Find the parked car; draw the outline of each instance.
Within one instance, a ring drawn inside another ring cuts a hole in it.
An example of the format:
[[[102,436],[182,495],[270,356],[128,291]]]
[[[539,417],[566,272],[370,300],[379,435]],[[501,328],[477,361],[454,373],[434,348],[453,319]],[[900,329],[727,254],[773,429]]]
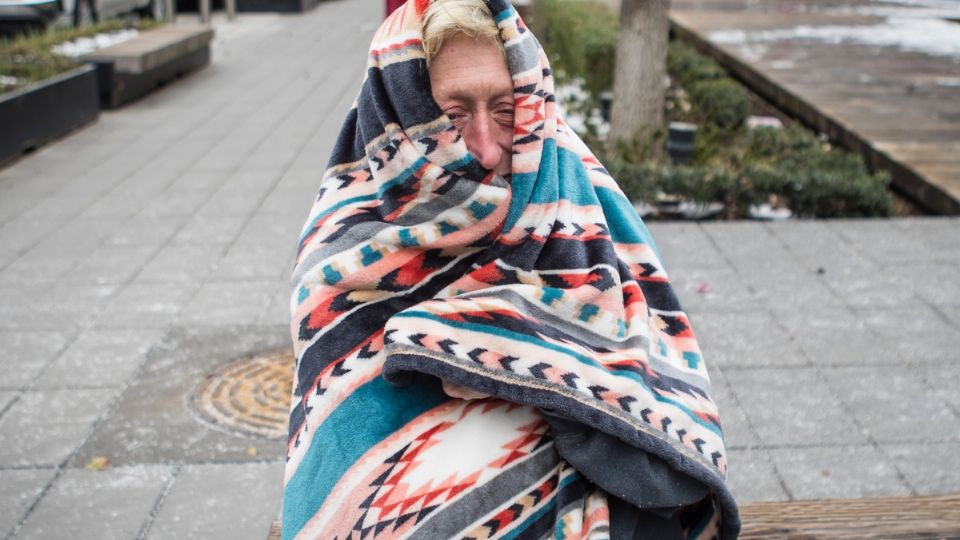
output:
[[[41,29],[51,25],[83,25],[102,19],[113,18],[135,13],[141,16],[157,19],[164,18],[164,0],[0,0],[0,32],[6,35],[33,28]]]
[[[59,17],[63,11],[59,0],[0,0],[0,35],[8,36],[28,30],[45,28]]]

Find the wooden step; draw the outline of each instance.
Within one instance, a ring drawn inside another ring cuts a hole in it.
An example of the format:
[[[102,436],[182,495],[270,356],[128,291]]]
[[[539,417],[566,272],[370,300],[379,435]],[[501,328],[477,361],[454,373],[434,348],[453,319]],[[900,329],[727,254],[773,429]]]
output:
[[[881,498],[750,503],[741,505],[742,532],[740,538],[773,540],[796,539],[882,539],[887,540],[960,538],[960,493],[945,496],[889,497]]]
[[[865,540],[907,540],[960,539],[960,494],[943,496],[906,497],[778,502],[764,502],[743,504],[740,508],[743,526],[740,540]],[[279,540],[281,536],[280,521],[274,521],[267,540]]]

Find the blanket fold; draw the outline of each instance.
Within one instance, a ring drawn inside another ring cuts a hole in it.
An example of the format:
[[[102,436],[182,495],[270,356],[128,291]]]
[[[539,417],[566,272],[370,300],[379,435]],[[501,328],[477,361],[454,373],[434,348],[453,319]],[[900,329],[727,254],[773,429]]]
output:
[[[283,513],[283,538],[631,538],[642,532],[652,537],[735,538],[740,528],[736,505],[725,485],[726,453],[717,409],[710,396],[710,380],[688,318],[680,306],[647,229],[614,180],[559,115],[547,56],[506,0],[485,0],[499,28],[514,86],[515,117],[512,170],[509,180],[482,168],[432,98],[420,34],[420,18],[429,0],[411,0],[391,15],[373,38],[363,87],[344,124],[301,238],[293,277],[292,326],[297,365],[290,419]],[[492,396],[472,401],[451,398],[442,391],[440,379]]]

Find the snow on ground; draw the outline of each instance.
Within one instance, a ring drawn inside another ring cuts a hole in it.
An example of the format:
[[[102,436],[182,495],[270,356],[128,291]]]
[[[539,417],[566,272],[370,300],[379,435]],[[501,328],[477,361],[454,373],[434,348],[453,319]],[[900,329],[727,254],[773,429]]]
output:
[[[709,33],[710,39],[718,43],[748,46],[790,40],[807,40],[828,43],[853,43],[879,47],[894,47],[903,51],[956,58],[960,62],[960,25],[947,19],[960,19],[960,0],[875,0],[875,4],[838,7],[830,9],[829,13],[840,15],[864,15],[880,17],[883,21],[877,24],[847,25],[801,25],[791,28],[749,31],[741,30],[722,30]]]
[[[98,34],[89,38],[79,38],[53,47],[53,52],[60,55],[70,57],[78,57],[91,52],[95,50],[103,48],[132,39],[138,35],[137,29],[127,29],[114,32]]]

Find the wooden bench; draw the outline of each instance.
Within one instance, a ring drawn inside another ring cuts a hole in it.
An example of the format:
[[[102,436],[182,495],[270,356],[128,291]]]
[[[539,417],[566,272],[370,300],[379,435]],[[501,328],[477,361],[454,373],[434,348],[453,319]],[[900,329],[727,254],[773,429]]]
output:
[[[863,539],[886,540],[910,540],[960,538],[960,494],[946,496],[900,497],[836,500],[749,503],[741,506],[742,531],[739,539],[748,540],[840,540],[859,540]],[[281,540],[280,522],[274,521],[267,540]]]
[[[133,39],[97,50],[83,56],[83,60],[92,63],[97,67],[100,86],[101,105],[105,108],[115,108],[140,97],[162,85],[208,64],[210,60],[210,46],[214,33],[210,27],[193,25],[166,25],[142,33]]]
[[[740,538],[753,540],[816,539],[880,539],[887,540],[960,538],[960,493],[946,496],[894,497],[859,499],[753,503],[741,505],[741,514],[743,526]]]

